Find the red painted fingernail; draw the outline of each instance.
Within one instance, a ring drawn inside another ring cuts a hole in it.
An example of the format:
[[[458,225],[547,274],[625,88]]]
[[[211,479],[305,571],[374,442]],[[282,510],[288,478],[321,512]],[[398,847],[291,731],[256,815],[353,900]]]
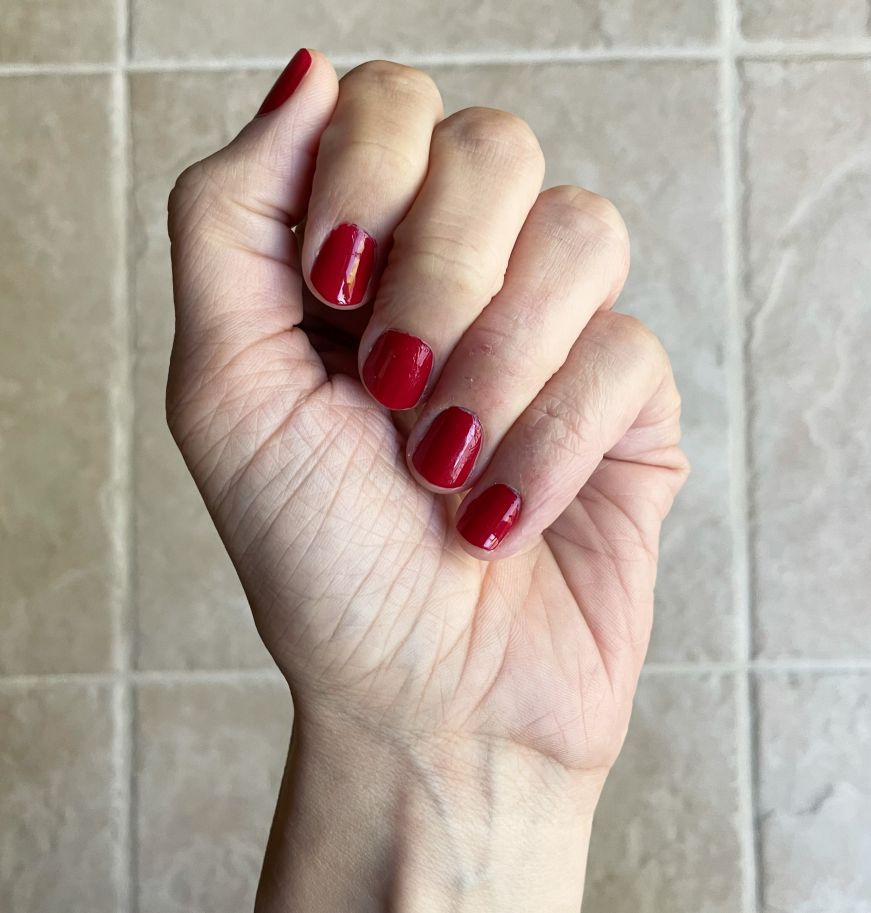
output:
[[[519,517],[521,508],[521,497],[514,489],[501,483],[497,483],[484,490],[481,494],[468,504],[457,525],[458,532],[471,544],[487,551],[492,551],[502,541]]]
[[[423,393],[432,368],[433,356],[431,348],[416,336],[391,329],[381,335],[371,350],[363,366],[362,377],[369,392],[383,405],[393,410],[409,409],[415,406]]]
[[[335,228],[323,243],[311,271],[311,281],[317,292],[327,301],[339,306],[354,306],[362,301],[374,269],[377,245],[375,239],[357,225],[345,223]]]
[[[437,416],[415,449],[412,459],[413,465],[421,475],[432,484],[444,488],[460,487],[470,474],[481,446],[482,428],[476,416],[469,411],[458,407],[450,407]]]
[[[312,64],[312,57],[309,51],[303,47],[294,55],[269,92],[263,102],[255,117],[265,116],[280,107],[296,90]]]

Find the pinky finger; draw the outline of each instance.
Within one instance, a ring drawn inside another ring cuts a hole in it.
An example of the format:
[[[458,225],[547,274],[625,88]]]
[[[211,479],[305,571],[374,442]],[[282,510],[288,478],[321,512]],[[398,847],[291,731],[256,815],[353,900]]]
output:
[[[616,312],[597,312],[579,336],[562,368],[551,378],[505,436],[480,479],[461,504],[457,516],[457,527],[464,550],[481,559],[503,558],[525,551],[541,540],[541,534],[567,511],[604,459],[612,460],[625,475],[627,489],[639,485],[637,504],[656,505],[656,531],[686,473],[687,463],[678,446],[680,401],[666,353],[656,336],[636,319]]]

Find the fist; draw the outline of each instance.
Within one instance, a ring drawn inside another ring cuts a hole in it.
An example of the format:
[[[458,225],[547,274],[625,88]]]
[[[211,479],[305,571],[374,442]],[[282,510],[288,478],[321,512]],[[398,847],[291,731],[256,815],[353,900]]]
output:
[[[619,750],[649,634],[660,525],[688,472],[679,445],[680,403],[665,350],[645,326],[613,309],[629,269],[627,229],[612,203],[580,187],[542,188],[545,160],[532,129],[513,114],[477,106],[445,117],[437,86],[425,73],[385,61],[366,62],[339,81],[325,57],[303,49],[291,62],[254,118],[228,147],[185,171],[169,199],[177,325],[167,393],[168,422],[246,588],[260,632],[293,688],[298,713],[359,721],[397,733],[506,740],[569,768],[608,767]]]

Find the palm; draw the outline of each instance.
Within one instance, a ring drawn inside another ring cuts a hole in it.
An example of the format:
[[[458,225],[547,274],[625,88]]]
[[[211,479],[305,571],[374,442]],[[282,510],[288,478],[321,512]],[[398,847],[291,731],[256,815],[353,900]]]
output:
[[[460,499],[435,495],[417,486],[405,467],[403,432],[355,379],[354,338],[368,313],[338,314],[308,302],[305,327],[329,377],[301,401],[285,391],[283,378],[295,370],[301,331],[261,340],[222,374],[222,389],[233,388],[233,398],[202,392],[197,405],[212,427],[234,428],[232,441],[223,440],[221,453],[231,446],[243,468],[230,474],[195,472],[248,593],[263,639],[301,697],[330,700],[396,727],[508,738],[574,767],[608,766],[619,751],[649,626],[659,520],[643,507],[650,474],[664,471],[624,460],[605,460],[582,493],[528,552],[486,564],[468,556],[456,543],[450,517]],[[257,433],[240,432],[240,403],[244,403],[244,425]]]

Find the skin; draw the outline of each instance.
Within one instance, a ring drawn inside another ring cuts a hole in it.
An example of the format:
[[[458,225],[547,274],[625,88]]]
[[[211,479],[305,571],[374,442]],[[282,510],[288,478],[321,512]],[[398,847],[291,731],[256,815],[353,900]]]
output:
[[[169,425],[243,582],[261,636],[289,683],[295,707],[294,735],[257,901],[259,911],[578,910],[590,822],[605,777],[621,749],[650,632],[660,526],[689,470],[679,444],[680,401],[666,354],[649,329],[612,309],[629,269],[627,229],[612,203],[578,187],[542,188],[545,161],[531,128],[511,114],[475,107],[445,118],[436,85],[420,71],[381,61],[362,64],[339,81],[327,59],[313,51],[313,63],[295,93],[278,109],[249,123],[230,145],[181,174],[169,202],[177,325],[166,398]],[[391,326],[418,335],[432,346],[436,365],[426,400],[414,410],[393,414],[372,399],[358,377],[360,365],[379,334]],[[436,490],[417,474],[407,458],[437,412],[451,404],[475,410],[486,431],[476,468],[461,491]],[[336,310],[312,291],[308,282],[316,253],[334,225],[358,223],[379,241],[377,275],[359,308]],[[491,554],[466,543],[454,528],[466,494],[473,497],[496,480],[515,486],[524,499],[520,521]]]

